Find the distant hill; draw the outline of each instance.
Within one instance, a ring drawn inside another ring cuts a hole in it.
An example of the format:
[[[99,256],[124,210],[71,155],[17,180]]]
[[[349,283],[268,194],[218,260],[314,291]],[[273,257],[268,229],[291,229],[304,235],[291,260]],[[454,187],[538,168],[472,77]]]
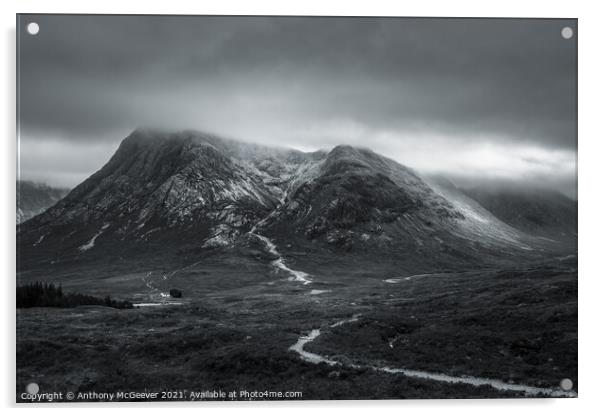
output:
[[[532,235],[555,239],[576,239],[577,231],[577,202],[557,192],[529,187],[514,187],[505,186],[501,187],[478,187],[462,190],[469,196],[501,220],[517,229]]]
[[[17,181],[16,222],[18,224],[27,220],[41,213],[53,205],[66,195],[69,191],[68,189],[51,187],[45,184],[28,181]]]

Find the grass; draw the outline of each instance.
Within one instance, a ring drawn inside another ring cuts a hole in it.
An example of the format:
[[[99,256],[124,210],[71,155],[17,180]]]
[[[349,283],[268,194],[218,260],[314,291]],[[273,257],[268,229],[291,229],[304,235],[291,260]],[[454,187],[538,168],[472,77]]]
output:
[[[23,334],[17,350],[18,363],[17,384],[20,392],[28,383],[35,380],[43,391],[106,391],[196,391],[215,390],[301,391],[304,399],[336,399],[459,397],[476,397],[492,393],[485,389],[466,389],[462,386],[435,384],[403,377],[350,369],[334,369],[325,365],[313,365],[302,361],[286,348],[295,342],[296,334],[271,330],[259,337],[254,332],[239,328],[220,326],[207,317],[206,311],[174,308],[166,314],[162,311],[152,312],[143,311],[89,310],[83,315],[95,315],[95,319],[66,314],[61,310],[26,310],[20,319],[39,330],[53,318],[69,324],[70,330],[60,329],[58,325],[52,328],[53,337],[47,328],[42,336],[34,337],[32,333]],[[155,331],[144,333],[144,326],[152,327]]]
[[[94,307],[18,309],[17,314],[17,392],[34,380],[42,391],[169,391],[240,390],[301,391],[304,399],[372,399],[522,397],[516,393],[506,393],[487,388],[442,383],[371,371],[306,363],[288,349],[299,336],[315,328],[323,328],[323,334],[305,349],[345,361],[387,365],[422,370],[487,377],[554,388],[562,378],[571,378],[577,386],[577,277],[572,267],[561,265],[517,270],[452,273],[389,284],[382,280],[396,275],[394,269],[384,273],[346,273],[342,267],[316,276],[311,286],[301,286],[254,264],[213,264],[206,262],[172,276],[164,287],[179,287],[185,294],[182,306],[124,309]],[[126,296],[142,296],[145,289],[139,276],[125,278],[116,276],[109,280]],[[357,313],[362,315],[360,321],[333,329],[327,325]],[[332,290],[318,295],[309,295],[312,289]],[[100,293],[107,280],[101,280],[97,289]],[[162,284],[159,272],[154,282]]]
[[[577,384],[577,331],[576,276],[571,272],[533,270],[525,272],[501,273],[494,272],[482,274],[477,277],[457,275],[435,278],[423,278],[420,284],[397,289],[407,296],[400,299],[391,298],[387,308],[375,308],[366,312],[359,323],[330,331],[310,345],[308,350],[323,353],[338,354],[342,349],[350,360],[358,362],[380,362],[388,365],[435,372],[444,371],[452,375],[473,375],[544,387],[557,387],[562,378],[570,378]]]

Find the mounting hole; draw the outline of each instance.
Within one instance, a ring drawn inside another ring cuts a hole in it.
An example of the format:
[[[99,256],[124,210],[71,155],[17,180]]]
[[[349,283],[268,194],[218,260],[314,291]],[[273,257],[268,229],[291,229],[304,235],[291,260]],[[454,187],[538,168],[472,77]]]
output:
[[[32,22],[27,25],[27,32],[31,35],[37,35],[39,32],[40,28],[38,24],[34,22]]]
[[[573,30],[572,28],[567,26],[567,27],[562,28],[561,32],[561,36],[565,39],[571,39],[573,36]]]
[[[571,390],[573,386],[573,383],[571,379],[566,378],[562,380],[561,379],[560,385],[561,389],[567,391]]]
[[[39,391],[39,385],[36,383],[29,383],[26,387],[26,392],[31,395],[36,395]]]

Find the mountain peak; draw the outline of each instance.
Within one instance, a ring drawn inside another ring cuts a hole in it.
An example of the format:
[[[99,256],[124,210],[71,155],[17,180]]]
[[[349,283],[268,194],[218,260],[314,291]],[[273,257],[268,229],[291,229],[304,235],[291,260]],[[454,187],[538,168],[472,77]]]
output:
[[[173,131],[161,128],[147,127],[138,127],[124,139],[123,138],[122,144],[153,144],[170,141],[175,142],[188,142],[192,141],[201,142],[211,139],[215,139],[215,137],[207,133],[193,130],[183,130]]]
[[[341,144],[332,148],[332,150],[327,154],[331,157],[349,157],[354,158],[371,157],[375,155],[379,157],[383,156],[378,155],[371,150],[367,148],[363,147],[359,147],[346,144]]]
[[[357,154],[358,150],[354,147],[350,145],[346,144],[341,144],[332,148],[332,150],[328,153],[333,154]]]

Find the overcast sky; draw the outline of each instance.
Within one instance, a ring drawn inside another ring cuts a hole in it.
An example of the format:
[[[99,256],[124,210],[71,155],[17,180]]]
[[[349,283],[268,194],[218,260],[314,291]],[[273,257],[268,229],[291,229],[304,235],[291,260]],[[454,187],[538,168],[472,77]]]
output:
[[[308,150],[325,149],[343,143],[368,147],[422,172],[444,174],[460,182],[497,179],[536,183],[574,196],[576,177],[576,20],[564,20],[231,17],[21,16],[19,29],[20,107],[20,177],[73,187],[102,166],[131,131],[140,126],[203,130],[236,139]],[[31,21],[39,22],[40,30],[36,36],[28,35],[24,27]],[[562,27],[573,27],[575,34],[570,40],[561,36]]]

